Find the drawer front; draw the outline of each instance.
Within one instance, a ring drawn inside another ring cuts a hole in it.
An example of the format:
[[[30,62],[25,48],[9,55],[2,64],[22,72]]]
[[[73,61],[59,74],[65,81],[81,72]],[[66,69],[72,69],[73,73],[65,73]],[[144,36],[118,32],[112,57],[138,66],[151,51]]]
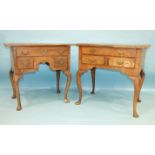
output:
[[[98,47],[83,47],[82,50],[82,54],[85,54],[98,55],[114,56],[130,57],[136,57],[136,49],[130,49],[114,48]]]
[[[23,58],[21,57],[17,59],[17,65],[18,69],[32,69],[34,66],[34,62],[33,58]]]
[[[56,56],[61,55],[59,56],[64,55],[69,55],[69,47],[24,47],[26,48],[22,47],[18,47],[16,51],[17,51],[17,56]]]
[[[134,68],[135,66],[135,59],[129,58],[122,58],[110,57],[108,62],[109,66],[117,67],[130,68]]]
[[[101,65],[104,65],[105,63],[105,58],[102,56],[93,56],[87,55],[83,55],[82,58],[82,63],[87,64]]]
[[[54,61],[54,67],[57,69],[66,69],[68,65],[67,57],[57,57],[59,58],[55,58]]]

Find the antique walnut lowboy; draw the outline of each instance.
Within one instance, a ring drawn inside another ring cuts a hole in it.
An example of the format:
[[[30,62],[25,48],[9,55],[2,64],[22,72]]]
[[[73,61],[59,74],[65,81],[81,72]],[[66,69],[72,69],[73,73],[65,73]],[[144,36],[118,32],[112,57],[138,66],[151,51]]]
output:
[[[13,95],[12,99],[17,97],[18,103],[17,110],[21,110],[22,109],[20,97],[19,86],[18,82],[23,75],[24,74],[29,72],[33,72],[39,69],[39,64],[43,63],[48,65],[50,69],[54,70],[56,71],[57,83],[57,93],[60,93],[59,85],[60,75],[60,71],[64,71],[63,72],[67,77],[67,81],[65,90],[64,95],[64,102],[69,102],[69,100],[67,97],[67,95],[71,81],[70,64],[70,45],[64,44],[15,44],[9,43],[4,45],[11,48],[11,63],[10,78],[12,83],[13,91]]]
[[[95,86],[95,72],[96,68],[99,68],[116,70],[128,75],[130,79],[132,79],[134,83],[134,90],[133,111],[133,115],[134,117],[138,117],[137,108],[137,102],[140,102],[140,91],[144,81],[145,76],[144,69],[144,61],[146,50],[150,46],[148,45],[119,45],[114,45],[94,44],[78,44],[79,48],[79,68],[77,74],[77,82],[79,93],[79,100],[74,104],[78,105],[81,104],[82,96],[82,94],[81,75],[89,70],[91,70],[92,83],[92,90],[91,94],[94,94]]]

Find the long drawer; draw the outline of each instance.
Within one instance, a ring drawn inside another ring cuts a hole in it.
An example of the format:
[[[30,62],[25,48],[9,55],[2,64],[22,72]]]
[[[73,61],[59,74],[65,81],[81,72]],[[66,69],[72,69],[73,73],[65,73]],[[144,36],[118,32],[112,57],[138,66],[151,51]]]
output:
[[[69,55],[69,47],[17,47],[16,51],[16,55],[19,56],[54,56]]]
[[[95,56],[87,55],[83,55],[82,58],[82,62],[83,64],[87,64],[100,65],[104,65],[105,64],[105,60],[104,56]]]
[[[136,57],[136,49],[132,49],[116,48],[100,47],[82,47],[82,54],[98,55],[112,56],[116,56],[129,57]]]

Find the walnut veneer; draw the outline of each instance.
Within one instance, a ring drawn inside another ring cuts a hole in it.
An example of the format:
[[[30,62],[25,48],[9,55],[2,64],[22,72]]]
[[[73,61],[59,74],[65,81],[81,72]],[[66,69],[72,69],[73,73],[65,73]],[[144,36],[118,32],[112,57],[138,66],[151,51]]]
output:
[[[60,93],[59,85],[60,75],[60,71],[64,71],[63,72],[67,77],[67,81],[65,90],[64,95],[64,102],[69,102],[69,100],[67,97],[67,95],[71,81],[70,64],[70,45],[54,44],[56,45],[50,44],[5,44],[6,47],[10,47],[11,49],[11,63],[10,78],[12,83],[13,91],[13,95],[12,99],[17,97],[18,103],[17,110],[21,110],[22,109],[20,97],[19,87],[19,83],[18,83],[20,79],[25,73],[37,71],[39,66],[39,64],[47,64],[51,70],[55,70],[56,71],[57,83],[57,93]]]
[[[77,82],[79,93],[79,100],[76,102],[76,106],[77,105],[81,104],[82,96],[82,94],[81,75],[89,70],[91,70],[92,83],[92,90],[91,94],[94,94],[95,90],[95,72],[96,68],[109,69],[116,70],[128,75],[130,79],[132,79],[134,83],[134,90],[133,111],[133,115],[134,117],[138,117],[137,108],[137,101],[140,102],[140,91],[142,87],[144,80],[145,76],[144,69],[144,61],[146,50],[149,46],[150,45],[136,45],[132,46],[128,45],[113,45],[93,44],[78,44],[79,48],[79,66],[77,74]]]

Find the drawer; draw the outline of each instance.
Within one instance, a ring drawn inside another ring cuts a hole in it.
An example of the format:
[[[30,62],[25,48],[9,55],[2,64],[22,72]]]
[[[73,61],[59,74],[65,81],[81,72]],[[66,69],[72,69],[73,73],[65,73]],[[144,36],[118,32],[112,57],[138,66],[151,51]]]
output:
[[[67,57],[58,57],[54,58],[54,67],[58,69],[63,69],[61,68],[66,69],[68,65]]]
[[[69,53],[69,47],[18,47],[16,51],[17,56],[53,56],[64,55],[68,55]]]
[[[17,59],[17,65],[18,69],[32,69],[34,66],[34,62],[33,58],[25,58],[21,57]]]
[[[109,57],[109,58],[108,62],[109,66],[117,67],[130,68],[134,68],[135,66],[135,59],[129,58],[123,58]]]
[[[132,49],[116,48],[100,47],[82,47],[82,54],[85,54],[98,55],[114,56],[130,57],[136,57],[136,49]]]
[[[104,56],[93,56],[87,55],[83,55],[82,58],[82,63],[87,64],[91,64],[100,65],[104,65],[105,61],[105,60]]]

